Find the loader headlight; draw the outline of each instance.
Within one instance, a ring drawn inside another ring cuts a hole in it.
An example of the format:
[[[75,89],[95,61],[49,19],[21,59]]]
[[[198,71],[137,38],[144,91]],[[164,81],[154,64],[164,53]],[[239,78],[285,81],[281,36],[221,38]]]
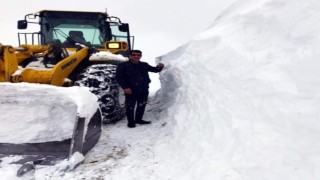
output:
[[[121,47],[119,42],[110,42],[108,43],[107,44],[107,48],[110,49],[120,49]]]

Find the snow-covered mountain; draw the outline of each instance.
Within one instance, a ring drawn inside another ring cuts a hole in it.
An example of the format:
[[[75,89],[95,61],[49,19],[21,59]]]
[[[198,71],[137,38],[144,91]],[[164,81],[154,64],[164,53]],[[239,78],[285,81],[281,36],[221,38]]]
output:
[[[207,180],[211,179],[224,180],[299,180],[303,179],[316,180],[320,179],[320,144],[316,142],[320,137],[320,81],[318,77],[320,64],[318,58],[320,54],[320,24],[316,22],[320,16],[320,1],[312,0],[301,1],[297,0],[240,0],[221,14],[206,31],[194,36],[193,40],[171,52],[157,59],[167,66],[160,75],[161,88],[154,98],[151,98],[145,118],[152,121],[152,125],[128,129],[124,120],[113,126],[104,127],[104,133],[98,145],[88,154],[86,162],[73,171],[63,175],[52,173],[43,167],[38,167],[34,174],[35,179],[138,179],[181,180],[196,179]],[[10,171],[8,163],[0,168]]]

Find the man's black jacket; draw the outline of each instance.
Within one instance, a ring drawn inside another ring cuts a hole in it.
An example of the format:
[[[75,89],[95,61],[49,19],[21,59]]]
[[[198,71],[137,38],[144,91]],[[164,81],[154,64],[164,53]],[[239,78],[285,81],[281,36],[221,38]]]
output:
[[[121,87],[123,89],[130,88],[133,92],[142,91],[148,90],[149,86],[149,84],[151,81],[149,77],[148,72],[160,72],[163,68],[150,66],[149,64],[144,62],[140,62],[136,64],[132,63],[128,61],[118,65],[116,72],[116,77],[117,81]]]

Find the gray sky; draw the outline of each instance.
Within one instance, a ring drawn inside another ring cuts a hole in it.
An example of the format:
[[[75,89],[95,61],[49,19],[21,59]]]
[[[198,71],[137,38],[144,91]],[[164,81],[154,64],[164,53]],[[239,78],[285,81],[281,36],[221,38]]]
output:
[[[17,37],[17,21],[23,19],[26,14],[36,12],[43,9],[58,10],[99,11],[104,12],[107,7],[109,15],[120,17],[122,21],[130,24],[131,34],[135,36],[135,49],[142,49],[144,56],[143,61],[154,62],[154,58],[173,50],[179,46],[189,41],[195,35],[201,32],[213,23],[218,14],[237,0],[146,0],[29,0],[11,0],[0,6],[0,25],[1,29],[0,38],[0,43],[7,45],[11,45],[15,46],[18,44]]]

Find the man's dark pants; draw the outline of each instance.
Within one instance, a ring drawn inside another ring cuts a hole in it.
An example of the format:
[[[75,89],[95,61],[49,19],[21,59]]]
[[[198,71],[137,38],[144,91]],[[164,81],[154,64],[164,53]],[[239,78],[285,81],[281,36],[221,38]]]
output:
[[[135,125],[135,121],[141,121],[144,113],[148,98],[148,94],[149,94],[148,90],[146,90],[144,91],[134,92],[130,95],[126,94],[125,96],[126,104],[126,115],[128,120],[128,124],[133,125]],[[137,104],[136,112],[135,115],[135,119],[134,116],[134,112],[136,104]]]

